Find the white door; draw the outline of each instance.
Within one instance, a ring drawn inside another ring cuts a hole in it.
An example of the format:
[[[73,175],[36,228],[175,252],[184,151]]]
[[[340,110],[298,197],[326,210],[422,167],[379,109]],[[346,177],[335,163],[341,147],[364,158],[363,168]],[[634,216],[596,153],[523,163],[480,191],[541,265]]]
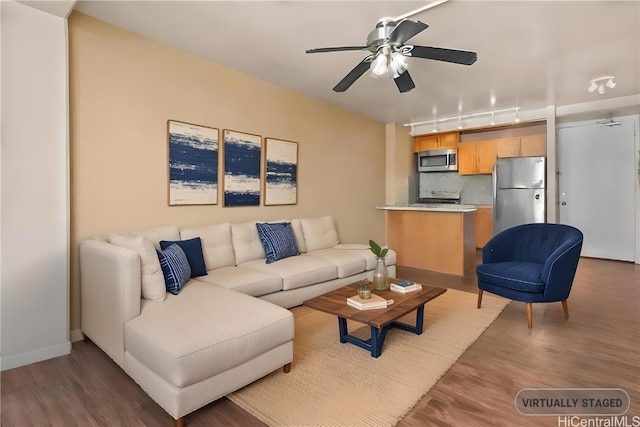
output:
[[[621,124],[613,126],[603,126],[603,120],[563,124],[558,126],[558,171],[559,219],[561,223],[573,225],[584,233],[582,256],[631,261],[635,260],[635,183],[638,178],[636,171],[635,140],[635,129],[638,116],[626,116],[612,119]]]

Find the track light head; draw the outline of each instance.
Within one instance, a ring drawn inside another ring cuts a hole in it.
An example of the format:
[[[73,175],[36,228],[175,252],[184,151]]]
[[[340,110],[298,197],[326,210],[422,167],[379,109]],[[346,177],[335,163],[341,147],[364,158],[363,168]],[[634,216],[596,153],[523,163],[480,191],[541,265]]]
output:
[[[599,94],[603,94],[606,92],[606,88],[614,89],[617,85],[615,81],[616,76],[610,75],[612,76],[603,76],[593,79],[588,82],[588,89],[587,87],[588,92],[592,93],[597,90]]]

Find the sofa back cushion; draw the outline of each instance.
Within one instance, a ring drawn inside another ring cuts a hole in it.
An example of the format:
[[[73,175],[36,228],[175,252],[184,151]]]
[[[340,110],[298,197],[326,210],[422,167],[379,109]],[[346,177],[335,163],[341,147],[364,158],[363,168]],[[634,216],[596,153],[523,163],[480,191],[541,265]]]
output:
[[[252,222],[233,224],[231,226],[231,231],[233,246],[235,253],[235,264],[238,265],[251,260],[265,258],[265,254],[258,232],[256,225],[257,221],[252,221]]]
[[[300,219],[305,243],[306,251],[309,252],[317,250],[330,248],[340,243],[332,216],[326,214],[326,216],[315,218],[304,218]]]
[[[207,270],[231,266],[235,265],[235,258],[231,235],[231,224],[227,222],[218,224],[199,227],[193,227],[185,228],[180,231],[180,237],[184,240],[200,237],[203,251],[204,258]]]
[[[306,247],[304,239],[304,233],[303,235],[301,220],[299,219],[294,219],[290,221],[296,241],[297,246],[300,253],[306,252]]]
[[[154,244],[150,239],[142,235],[138,236],[131,234],[111,234],[108,239],[111,244],[134,250],[140,255],[141,286],[142,298],[157,302],[161,302],[165,300],[166,292],[164,277]]]
[[[172,241],[170,240],[180,240],[180,235],[179,230],[177,226],[164,226],[160,227],[151,228],[133,232],[132,234],[139,236],[144,236],[148,238],[153,244],[156,249],[161,249],[159,242],[162,240]]]

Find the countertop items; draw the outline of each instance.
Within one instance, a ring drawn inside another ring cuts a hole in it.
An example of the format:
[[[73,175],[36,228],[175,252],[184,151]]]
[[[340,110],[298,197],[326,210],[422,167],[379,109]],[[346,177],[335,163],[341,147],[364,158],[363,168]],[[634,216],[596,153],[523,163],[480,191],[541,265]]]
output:
[[[429,204],[414,203],[410,204],[389,205],[376,207],[376,209],[385,210],[395,210],[418,211],[452,212],[472,212],[476,211],[476,206],[474,205],[439,203]]]

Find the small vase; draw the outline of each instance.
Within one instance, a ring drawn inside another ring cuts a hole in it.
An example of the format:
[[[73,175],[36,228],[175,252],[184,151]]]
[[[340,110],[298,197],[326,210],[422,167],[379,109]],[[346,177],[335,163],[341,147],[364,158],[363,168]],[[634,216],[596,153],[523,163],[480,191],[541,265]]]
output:
[[[370,299],[371,297],[371,290],[368,288],[360,288],[358,292],[359,292],[359,297],[362,299]]]
[[[384,258],[378,257],[376,259],[377,263],[373,273],[373,282],[374,290],[381,291],[385,291],[389,289],[389,276],[387,268],[385,262]]]

